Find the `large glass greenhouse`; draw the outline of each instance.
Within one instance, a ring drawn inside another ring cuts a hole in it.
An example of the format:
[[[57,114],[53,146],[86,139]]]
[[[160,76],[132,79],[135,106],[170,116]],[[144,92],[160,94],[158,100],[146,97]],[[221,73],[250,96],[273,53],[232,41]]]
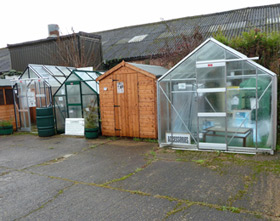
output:
[[[73,70],[54,95],[54,103],[56,122],[56,128],[58,133],[62,133],[65,132],[65,118],[84,118],[85,111],[91,106],[95,106],[97,111],[99,112],[99,85],[96,79],[100,74],[99,72],[78,70]]]
[[[253,61],[255,58],[249,58],[233,49],[224,45],[213,38],[209,38],[190,54],[158,80],[158,137],[160,146],[171,146],[174,148],[190,150],[216,150],[230,152],[252,153],[263,152],[267,152],[273,154],[276,146],[277,102],[277,81],[276,74]]]
[[[52,106],[52,96],[65,80],[69,75],[74,68],[70,67],[44,65],[30,64],[19,78],[15,83],[14,87],[15,101],[15,111],[19,113],[19,119],[16,119],[20,126],[18,129],[24,131],[31,131],[31,125],[36,122],[36,107],[47,107]]]

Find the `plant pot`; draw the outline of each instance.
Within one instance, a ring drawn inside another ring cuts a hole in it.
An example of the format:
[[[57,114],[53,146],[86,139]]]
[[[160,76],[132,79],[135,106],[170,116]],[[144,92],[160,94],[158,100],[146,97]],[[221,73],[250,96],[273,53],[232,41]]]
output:
[[[9,126],[1,126],[0,129],[0,135],[9,135],[13,133],[13,126],[11,125]]]
[[[98,137],[99,132],[99,128],[85,128],[85,137],[88,139],[93,139]]]

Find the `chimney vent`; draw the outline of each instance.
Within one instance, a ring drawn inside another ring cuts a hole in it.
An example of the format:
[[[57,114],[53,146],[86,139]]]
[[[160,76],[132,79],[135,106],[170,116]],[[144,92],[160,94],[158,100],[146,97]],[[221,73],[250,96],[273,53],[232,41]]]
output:
[[[56,24],[49,24],[48,27],[49,37],[59,37],[59,26]]]

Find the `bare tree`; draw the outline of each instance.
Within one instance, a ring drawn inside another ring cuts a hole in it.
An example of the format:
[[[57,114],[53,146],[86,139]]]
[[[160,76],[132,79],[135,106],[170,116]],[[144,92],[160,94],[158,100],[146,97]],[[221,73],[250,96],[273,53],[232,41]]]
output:
[[[183,33],[177,34],[177,32],[169,25],[165,22],[164,23],[171,36],[172,37],[166,38],[164,47],[161,50],[160,65],[165,67],[170,68],[176,64],[196,48],[202,43],[204,39],[202,35],[199,31],[199,27],[194,28],[192,34],[188,35]]]
[[[54,56],[56,57],[58,65],[68,66],[81,67],[93,67],[95,70],[100,68],[102,64],[102,51],[100,38],[99,36],[82,32],[76,33],[73,30],[73,34],[57,37],[55,44],[56,44],[56,51]]]

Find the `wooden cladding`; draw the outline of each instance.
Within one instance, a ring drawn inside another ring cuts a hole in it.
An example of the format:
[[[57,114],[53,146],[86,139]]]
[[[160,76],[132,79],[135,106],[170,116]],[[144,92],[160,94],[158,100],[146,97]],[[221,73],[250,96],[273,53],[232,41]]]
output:
[[[0,120],[7,120],[11,121],[13,125],[13,129],[16,130],[15,114],[14,109],[13,98],[13,94],[12,90],[14,90],[10,87],[1,87],[0,90]]]
[[[116,66],[107,72],[98,79],[100,88],[100,108],[101,116],[102,134],[105,136],[139,137],[140,138],[157,138],[157,122],[156,99],[156,77],[150,73],[136,70],[128,64],[123,62]]]

